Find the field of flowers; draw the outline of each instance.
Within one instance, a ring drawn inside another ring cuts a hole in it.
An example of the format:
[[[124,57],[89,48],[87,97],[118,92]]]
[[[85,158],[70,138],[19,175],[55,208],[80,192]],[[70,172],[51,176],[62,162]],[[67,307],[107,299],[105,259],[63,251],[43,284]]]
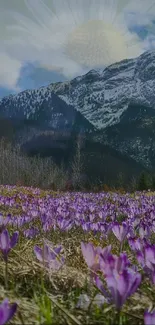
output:
[[[31,188],[10,186],[0,186],[0,307],[0,325],[5,324],[54,324],[58,325],[69,324],[120,324],[139,324],[151,325],[155,324],[155,237],[155,195],[151,193],[143,193],[137,192],[133,194],[101,193],[65,193],[45,191]]]

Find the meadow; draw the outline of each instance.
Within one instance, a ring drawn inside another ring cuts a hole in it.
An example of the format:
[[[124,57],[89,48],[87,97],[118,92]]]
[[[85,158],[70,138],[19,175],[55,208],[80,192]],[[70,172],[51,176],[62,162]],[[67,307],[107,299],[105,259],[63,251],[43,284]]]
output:
[[[0,324],[57,324],[78,324],[141,324],[150,325],[155,324],[155,314],[153,310],[155,302],[155,292],[154,288],[155,280],[155,193],[147,192],[140,192],[121,194],[110,192],[93,193],[71,192],[56,192],[29,187],[11,186],[0,186],[0,300]]]

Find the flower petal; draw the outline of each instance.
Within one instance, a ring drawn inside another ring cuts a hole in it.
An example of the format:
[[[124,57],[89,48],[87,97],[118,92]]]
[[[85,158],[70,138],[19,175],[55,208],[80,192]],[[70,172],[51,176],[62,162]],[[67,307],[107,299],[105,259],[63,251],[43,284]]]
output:
[[[43,262],[43,251],[40,247],[36,246],[34,246],[34,252],[37,258],[40,262]]]
[[[9,234],[7,229],[3,230],[3,231],[0,236],[0,247],[3,253],[7,254],[10,249],[10,241]]]
[[[14,232],[14,233],[10,241],[10,247],[13,248],[17,243],[19,235],[19,232],[18,231]]]

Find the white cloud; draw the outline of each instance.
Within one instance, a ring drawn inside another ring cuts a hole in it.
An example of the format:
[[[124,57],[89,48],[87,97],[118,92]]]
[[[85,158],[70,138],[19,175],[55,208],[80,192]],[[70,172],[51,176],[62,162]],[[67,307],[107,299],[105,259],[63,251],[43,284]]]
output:
[[[18,91],[19,89],[16,85],[20,74],[20,70],[22,66],[22,63],[19,61],[15,59],[12,59],[8,54],[4,52],[0,52],[0,86],[5,87]]]
[[[13,0],[17,7],[7,7],[5,1],[1,0],[0,5],[1,18],[0,21],[0,40],[1,44],[0,53],[0,85],[6,86],[15,89],[16,87],[21,68],[24,62],[37,62],[48,70],[61,71],[66,78],[72,78],[83,73],[92,68],[104,66],[119,60],[137,56],[147,49],[155,48],[154,40],[148,37],[144,42],[139,39],[137,35],[129,31],[129,27],[134,26],[149,25],[151,20],[155,17],[155,6],[152,5],[155,1],[151,0],[148,3],[143,0],[97,0],[43,0],[24,0],[25,6],[21,4],[18,0]]]
[[[138,11],[126,11],[125,14],[125,18],[128,26],[147,26],[147,25],[149,26],[151,21],[155,18],[155,14],[153,13],[142,13]]]
[[[149,35],[149,37],[148,35],[144,41],[144,50],[148,50],[148,48],[151,50],[155,49],[155,35]]]

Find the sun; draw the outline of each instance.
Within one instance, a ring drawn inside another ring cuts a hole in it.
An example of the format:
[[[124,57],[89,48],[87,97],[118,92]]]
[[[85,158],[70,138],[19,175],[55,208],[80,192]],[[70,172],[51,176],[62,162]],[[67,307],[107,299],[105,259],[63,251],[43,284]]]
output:
[[[65,46],[65,53],[73,60],[77,62],[82,65],[88,66],[89,68],[94,67],[113,64],[112,63],[125,58],[128,56],[128,49],[129,45],[127,39],[115,25],[111,23],[106,23],[101,20],[89,20],[89,21],[79,26],[69,34]]]

